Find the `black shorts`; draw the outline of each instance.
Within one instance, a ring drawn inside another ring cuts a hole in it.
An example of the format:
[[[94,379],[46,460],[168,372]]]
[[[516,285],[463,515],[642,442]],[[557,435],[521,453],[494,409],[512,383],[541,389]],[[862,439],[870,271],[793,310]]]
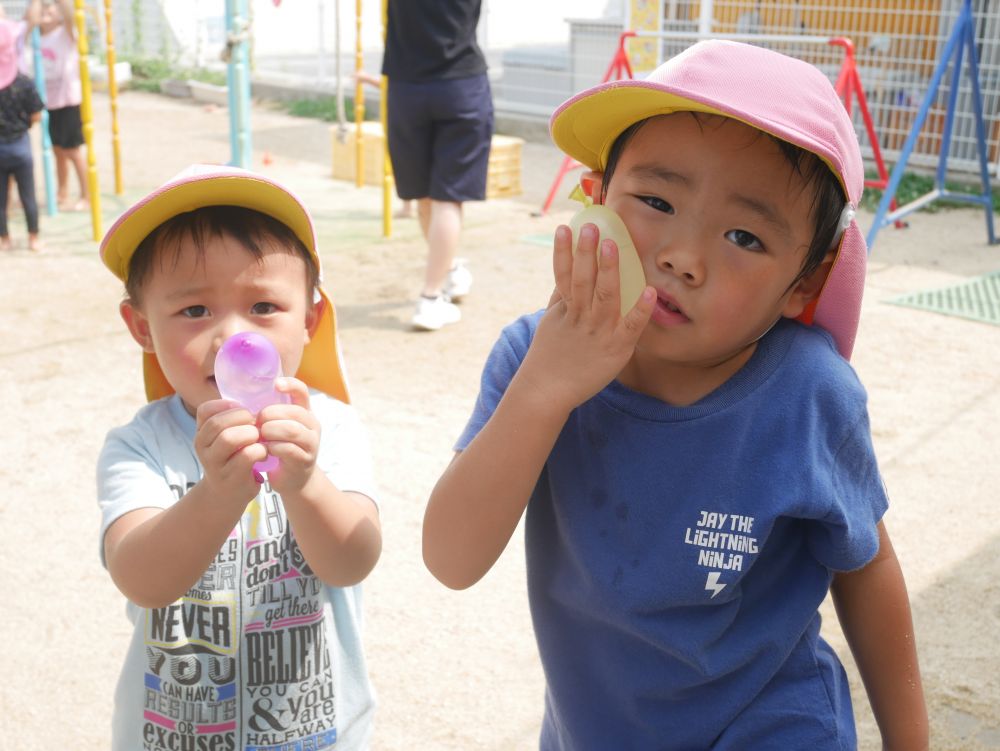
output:
[[[388,90],[388,147],[398,195],[402,199],[430,198],[435,200],[460,202],[485,199],[489,155],[493,128],[493,103],[486,73],[477,76],[428,82],[411,82],[390,80]]]
[[[71,149],[81,146],[84,142],[80,108],[79,104],[47,111],[50,119],[48,124],[50,138],[53,146],[67,149]]]

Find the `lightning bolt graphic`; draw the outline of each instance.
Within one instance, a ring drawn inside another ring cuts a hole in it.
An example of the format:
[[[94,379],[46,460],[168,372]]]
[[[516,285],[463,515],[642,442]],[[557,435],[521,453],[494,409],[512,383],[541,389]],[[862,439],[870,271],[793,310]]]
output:
[[[713,571],[708,573],[705,588],[708,591],[712,591],[712,600],[718,594],[719,594],[726,585],[725,583],[719,583],[720,572]]]

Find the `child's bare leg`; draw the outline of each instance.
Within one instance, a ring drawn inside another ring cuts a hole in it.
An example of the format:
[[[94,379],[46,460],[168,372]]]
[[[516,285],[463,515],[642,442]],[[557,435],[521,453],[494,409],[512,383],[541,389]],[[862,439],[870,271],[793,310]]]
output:
[[[60,207],[64,206],[68,199],[68,171],[69,159],[67,150],[61,147],[53,146],[53,150],[55,157],[57,181],[57,189],[56,194],[57,202]]]
[[[83,147],[77,147],[74,149],[68,150],[70,159],[74,168],[79,184],[80,198],[74,206],[74,210],[84,210],[89,204],[89,195],[87,177],[87,169],[84,154]]]

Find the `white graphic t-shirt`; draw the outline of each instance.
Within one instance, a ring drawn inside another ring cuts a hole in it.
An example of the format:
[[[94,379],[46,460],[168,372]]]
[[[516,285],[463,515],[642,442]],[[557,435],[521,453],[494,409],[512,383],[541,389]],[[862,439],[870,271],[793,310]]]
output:
[[[363,749],[369,745],[374,701],[361,643],[362,587],[336,588],[325,584],[312,574],[292,534],[280,497],[265,483],[199,581],[182,598],[167,607],[147,609],[128,602],[125,609],[134,629],[116,691],[113,724],[113,748],[117,751],[228,751]],[[200,480],[202,472],[193,447],[195,422],[175,395],[144,406],[130,423],[109,432],[98,463],[98,498],[102,513],[100,536],[102,560],[104,535],[111,523],[127,512],[144,507],[168,508]],[[353,407],[311,390],[310,405],[323,427],[318,464],[338,488],[375,498],[367,437]]]

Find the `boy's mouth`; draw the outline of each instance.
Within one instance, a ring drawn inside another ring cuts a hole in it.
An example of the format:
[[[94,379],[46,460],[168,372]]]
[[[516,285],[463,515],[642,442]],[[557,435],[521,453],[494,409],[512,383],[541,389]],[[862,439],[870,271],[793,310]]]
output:
[[[657,299],[657,303],[653,315],[654,319],[663,324],[676,324],[690,321],[690,319],[680,307],[674,299],[668,295],[660,293]]]

